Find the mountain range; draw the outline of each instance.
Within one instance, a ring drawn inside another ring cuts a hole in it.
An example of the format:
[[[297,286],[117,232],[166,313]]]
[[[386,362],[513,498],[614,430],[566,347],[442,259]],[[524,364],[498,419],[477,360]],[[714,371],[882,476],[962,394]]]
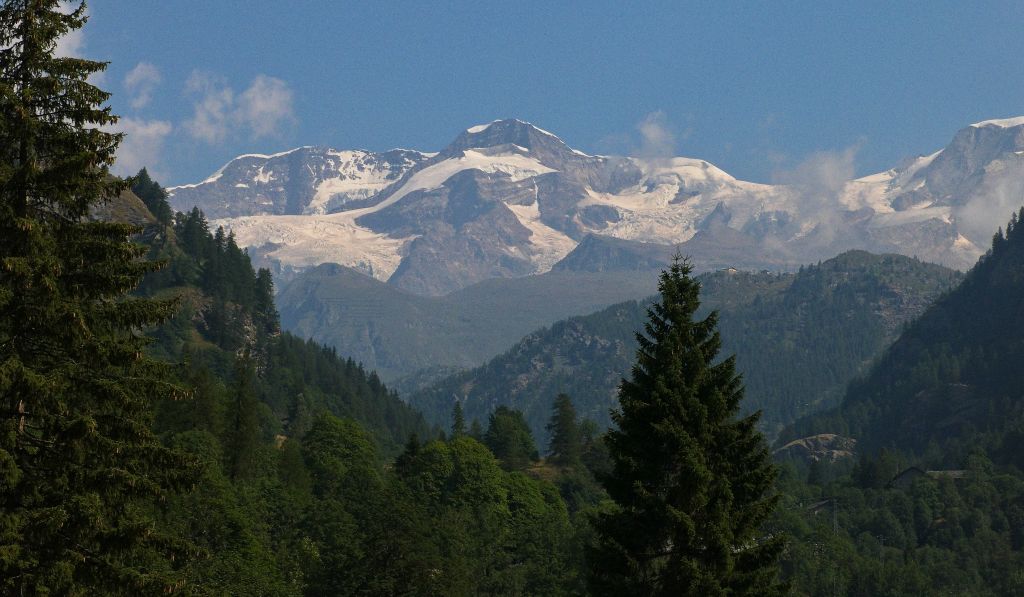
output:
[[[873,175],[843,182],[812,174],[772,185],[739,180],[707,161],[680,157],[646,158],[590,155],[570,147],[556,135],[515,118],[469,127],[437,154],[398,149],[383,153],[304,147],[273,155],[240,155],[201,183],[170,188],[170,202],[181,211],[198,205],[214,223],[228,227],[259,263],[271,265],[281,278],[323,263],[338,263],[415,294],[440,296],[487,279],[520,277],[554,270],[647,269],[677,248],[692,257],[699,271],[731,266],[755,269],[789,270],[854,248],[914,255],[963,270],[975,262],[995,230],[1024,195],[1024,118],[982,121],[959,130],[946,147]]]
[[[849,383],[898,336],[903,325],[920,315],[932,302],[962,278],[956,271],[899,255],[875,255],[862,251],[851,251],[794,273],[753,273],[728,269],[699,275],[701,286],[701,316],[717,309],[724,355],[735,354],[747,390],[744,409],[763,410],[762,428],[771,435],[801,415],[835,405]],[[652,299],[623,302],[589,315],[570,318],[524,336],[508,350],[483,365],[417,388],[408,383],[402,394],[434,424],[445,425],[457,400],[468,418],[483,421],[499,405],[520,410],[543,445],[552,402],[559,393],[569,393],[580,415],[593,420],[602,428],[610,424],[609,411],[617,405],[617,389],[622,379],[629,377],[638,346],[635,333],[643,328]]]
[[[940,297],[902,332],[900,336],[863,378],[851,384],[841,404],[829,410],[812,414],[783,431],[779,443],[824,432],[856,437],[860,451],[867,453],[893,448],[931,460],[933,464],[959,465],[973,454],[985,453],[994,462],[1024,468],[1024,455],[1020,448],[1024,435],[1024,402],[1020,379],[1020,364],[1024,358],[1024,229],[1020,223],[1024,209],[1012,217],[1005,232],[995,235],[990,249],[956,288]]]
[[[604,272],[554,271],[522,278],[485,280],[441,297],[419,296],[338,264],[323,264],[306,271],[284,286],[277,295],[283,328],[334,347],[378,373],[389,384],[413,374],[422,381],[432,380],[449,372],[474,367],[496,355],[533,330],[574,315],[593,312],[612,303],[647,296],[656,290],[657,277],[649,272],[612,271]]]

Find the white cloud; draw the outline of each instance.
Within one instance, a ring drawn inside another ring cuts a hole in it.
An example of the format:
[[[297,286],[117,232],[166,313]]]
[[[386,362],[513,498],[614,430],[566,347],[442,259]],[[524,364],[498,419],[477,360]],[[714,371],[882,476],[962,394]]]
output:
[[[195,70],[186,83],[186,92],[194,97],[193,116],[183,124],[191,136],[211,144],[221,143],[233,134],[246,133],[254,139],[282,134],[284,128],[294,123],[293,93],[285,81],[264,75],[257,76],[246,90],[238,94],[220,77]]]
[[[81,57],[84,46],[84,34],[81,28],[70,32],[59,38],[57,41],[54,53],[55,57]]]
[[[57,41],[54,55],[58,57],[82,57],[82,53],[85,45],[85,39],[83,29],[75,29],[60,37]],[[70,14],[76,11],[82,3],[79,1],[75,2],[71,1],[64,1],[59,4],[58,10],[66,14]]]
[[[173,126],[170,122],[159,120],[147,120],[121,117],[114,129],[125,134],[117,153],[116,161],[112,169],[114,173],[123,176],[133,175],[145,166],[155,176],[162,176],[160,168],[165,142],[173,130]]]
[[[984,247],[998,229],[1005,226],[1011,214],[1019,210],[1024,202],[1024,179],[1019,168],[1011,168],[994,169],[985,176],[982,186],[972,194],[966,201],[953,209],[958,230],[970,239]]]
[[[85,57],[86,41],[84,29],[73,29],[57,39],[54,51],[54,57],[70,57],[81,58]],[[92,86],[103,87],[106,83],[106,73],[101,70],[94,72],[88,76],[87,80]],[[76,11],[83,3],[79,0],[74,1],[66,1],[59,3],[58,10],[66,14],[70,14]],[[89,17],[87,8],[84,16]]]
[[[855,171],[855,159],[860,144],[838,151],[820,151],[812,153],[792,170],[775,172],[774,179],[778,182],[796,187],[806,194],[824,198],[837,196],[847,182],[853,179]]]
[[[649,114],[635,126],[639,134],[639,144],[634,146],[629,153],[639,160],[642,168],[648,171],[667,166],[676,151],[676,138],[664,112],[656,111]]]
[[[218,144],[226,139],[234,106],[234,93],[226,84],[222,78],[195,70],[186,82],[186,91],[198,98],[193,105],[193,117],[184,123],[185,129],[195,138],[211,144]]]
[[[126,91],[132,95],[130,104],[133,109],[140,109],[144,107],[151,101],[153,93],[162,80],[160,72],[156,66],[147,62],[140,62],[124,76],[123,85]]]
[[[278,135],[285,126],[294,123],[295,119],[293,108],[293,92],[283,80],[259,74],[250,85],[239,97],[236,115],[250,130],[254,138]]]
[[[797,213],[807,214],[818,223],[817,231],[819,242],[826,244],[833,242],[842,230],[842,212],[844,208],[840,204],[840,196],[847,183],[855,177],[855,157],[861,146],[861,142],[840,151],[820,151],[812,153],[791,170],[777,170],[773,175],[773,182],[789,185],[795,193],[796,209]]]
[[[647,159],[663,159],[673,157],[676,146],[675,136],[670,129],[666,115],[661,110],[648,114],[637,126],[642,141],[638,156]]]

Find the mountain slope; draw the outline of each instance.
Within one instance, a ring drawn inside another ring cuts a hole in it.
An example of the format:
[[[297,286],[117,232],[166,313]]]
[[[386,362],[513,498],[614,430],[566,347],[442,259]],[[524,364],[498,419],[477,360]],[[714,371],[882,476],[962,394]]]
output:
[[[974,446],[985,450],[993,460],[1024,467],[1019,445],[1024,436],[1024,396],[1020,382],[1020,364],[1024,359],[1024,231],[1015,215],[1004,238],[1001,233],[995,237],[992,248],[967,275],[958,287],[943,297],[908,327],[865,378],[852,385],[841,405],[832,411],[801,421],[785,432],[782,439],[804,436],[825,428],[855,437],[867,453],[885,446],[942,459],[953,465],[962,462]]]
[[[283,215],[321,214],[349,206],[374,195],[397,180],[410,169],[428,158],[430,154],[400,149],[377,153],[360,150],[340,150],[316,147],[302,147],[272,155],[250,154],[237,157],[202,182],[168,188],[170,206],[180,211],[189,211],[196,205],[211,219],[258,214]]]
[[[789,270],[854,248],[926,256],[931,260],[966,269],[976,260],[1009,205],[1024,192],[1024,118],[982,122],[960,129],[946,148],[887,171],[847,182],[796,176],[786,184],[768,185],[739,180],[704,160],[678,157],[655,160],[589,155],[572,148],[554,134],[512,118],[468,128],[437,154],[400,150],[384,153],[301,148],[272,156],[240,156],[202,183],[174,188],[171,199],[179,209],[197,204],[234,232],[239,241],[282,272],[332,262],[351,267],[420,295],[442,295],[488,278],[525,276],[549,271],[590,235],[669,247],[679,246],[704,269],[732,266]]]
[[[552,271],[583,271],[598,272],[602,271],[631,270],[646,271],[663,269],[670,261],[677,248],[672,246],[625,240],[593,234],[588,234],[571,252],[553,266]]]
[[[772,432],[801,414],[835,401],[848,381],[896,337],[901,325],[919,313],[957,278],[951,270],[900,256],[851,252],[794,274],[782,275],[725,271],[701,275],[703,312],[718,308],[725,354],[735,353],[747,387],[746,409],[764,409],[764,426]],[[571,318],[527,335],[508,351],[479,368],[452,376],[408,397],[411,403],[440,425],[446,421],[455,399],[461,400],[466,417],[483,420],[499,404],[523,410],[535,433],[543,439],[552,401],[559,392],[569,392],[582,415],[608,425],[608,409],[614,406],[618,382],[629,373],[637,348],[634,334],[646,322],[645,301],[618,304],[592,315]]]
[[[474,367],[496,355],[531,330],[577,313],[594,311],[614,302],[649,295],[657,285],[655,276],[647,272],[555,272],[523,278],[487,280],[442,297],[425,297],[405,292],[349,268],[329,263],[305,272],[283,288],[277,297],[283,327],[331,346],[375,370],[387,381],[425,369]]]
[[[201,386],[194,399],[159,404],[157,426],[182,425],[225,431],[232,424],[224,418],[229,407],[211,402],[226,402],[242,354],[249,355],[259,374],[252,379],[253,389],[260,399],[252,405],[267,437],[278,434],[302,435],[320,411],[351,418],[366,428],[385,453],[396,453],[411,433],[431,434],[422,416],[381,383],[377,375],[351,359],[340,358],[334,350],[280,330],[270,274],[253,268],[247,255],[222,230],[212,234],[198,215],[179,213],[172,226],[161,225],[136,195],[127,190],[95,213],[96,218],[133,223],[145,228],[135,239],[149,247],[149,259],[166,261],[164,269],[146,275],[136,292],[145,296],[178,297],[181,306],[172,318],[147,332],[154,340],[147,348],[156,358],[172,363],[188,363],[182,370],[182,387]]]

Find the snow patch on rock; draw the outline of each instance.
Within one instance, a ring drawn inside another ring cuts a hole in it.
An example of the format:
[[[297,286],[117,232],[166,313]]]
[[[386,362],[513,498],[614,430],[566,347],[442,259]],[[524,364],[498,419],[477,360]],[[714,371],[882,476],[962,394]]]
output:
[[[223,226],[233,232],[239,245],[257,248],[268,244],[281,245],[267,253],[269,257],[298,268],[310,267],[323,263],[336,263],[361,270],[380,280],[387,280],[399,265],[405,248],[415,237],[395,238],[368,230],[355,224],[347,212],[337,214],[317,215],[249,216],[211,221],[212,227]]]
[[[971,126],[978,128],[987,126],[991,126],[1003,128],[1011,128],[1019,126],[1024,126],[1024,116],[1017,117],[1002,119],[996,119],[988,120],[972,124]]]
[[[465,150],[461,157],[444,160],[416,172],[403,185],[374,208],[373,211],[392,205],[410,193],[419,190],[426,190],[438,188],[451,177],[461,171],[473,169],[488,173],[500,173],[509,177],[512,182],[555,171],[535,159],[518,153],[510,152],[489,155],[476,150]]]
[[[524,226],[531,231],[530,241],[534,254],[530,256],[535,268],[535,273],[543,273],[548,271],[577,246],[577,242],[562,232],[548,226],[541,221],[539,205],[536,201],[529,205],[506,205]]]

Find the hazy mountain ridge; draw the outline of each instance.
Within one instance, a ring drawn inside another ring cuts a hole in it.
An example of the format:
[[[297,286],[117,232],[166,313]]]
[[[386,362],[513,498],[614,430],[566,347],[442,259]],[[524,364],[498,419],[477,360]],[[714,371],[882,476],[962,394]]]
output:
[[[555,272],[523,278],[486,280],[442,297],[426,297],[410,293],[343,266],[328,263],[311,269],[284,286],[277,297],[283,328],[336,347],[341,354],[351,357],[379,373],[386,382],[427,369],[475,367],[501,352],[532,330],[576,314],[595,311],[611,303],[646,296],[656,289],[656,277],[649,272]]]
[[[837,401],[848,381],[898,336],[901,326],[921,313],[959,277],[949,269],[896,255],[875,255],[854,250],[795,274],[753,273],[729,270],[701,275],[703,313],[719,309],[724,355],[735,353],[748,390],[745,408],[765,410],[764,426],[772,432],[801,414]],[[484,419],[496,406],[504,405],[523,410],[535,433],[542,439],[552,400],[560,392],[570,393],[580,413],[604,425],[609,423],[608,410],[616,405],[616,388],[623,377],[628,377],[637,346],[634,335],[646,320],[647,299],[614,305],[597,313],[561,321],[525,336],[509,350],[480,367],[451,376],[409,396],[408,400],[436,423],[443,424],[457,398],[468,418]]]
[[[172,189],[172,202],[179,210],[198,204],[270,264],[301,269],[334,261],[419,294],[441,295],[489,278],[526,276],[554,269],[590,235],[678,248],[704,270],[730,266],[789,270],[854,248],[914,255],[964,270],[975,262],[991,234],[1024,193],[1024,119],[981,122],[961,129],[946,148],[884,172],[843,183],[796,176],[786,184],[768,185],[739,180],[704,160],[685,158],[646,159],[589,155],[574,149],[553,134],[519,120],[504,120],[468,128],[436,155],[399,149],[382,154],[303,148],[271,156],[240,156],[202,183]],[[576,260],[572,268],[593,268]]]
[[[320,147],[302,147],[272,155],[248,154],[237,157],[202,182],[168,188],[170,206],[180,211],[187,211],[196,205],[211,219],[249,215],[298,215],[321,214],[340,209],[375,195],[398,179],[411,168],[429,158],[430,154],[400,149],[377,153],[361,150],[342,150]]]
[[[991,249],[965,277],[961,284],[932,305],[906,329],[863,379],[851,385],[841,405],[829,411],[809,416],[786,430],[781,438],[791,439],[826,431],[855,437],[866,452],[890,447],[957,466],[974,451],[985,451],[994,462],[1021,467],[1024,463],[1019,447],[1024,433],[1024,406],[1020,383],[1019,366],[1024,354],[1024,311],[1021,298],[1024,287],[1024,232],[1015,215],[1005,236],[996,235]]]

